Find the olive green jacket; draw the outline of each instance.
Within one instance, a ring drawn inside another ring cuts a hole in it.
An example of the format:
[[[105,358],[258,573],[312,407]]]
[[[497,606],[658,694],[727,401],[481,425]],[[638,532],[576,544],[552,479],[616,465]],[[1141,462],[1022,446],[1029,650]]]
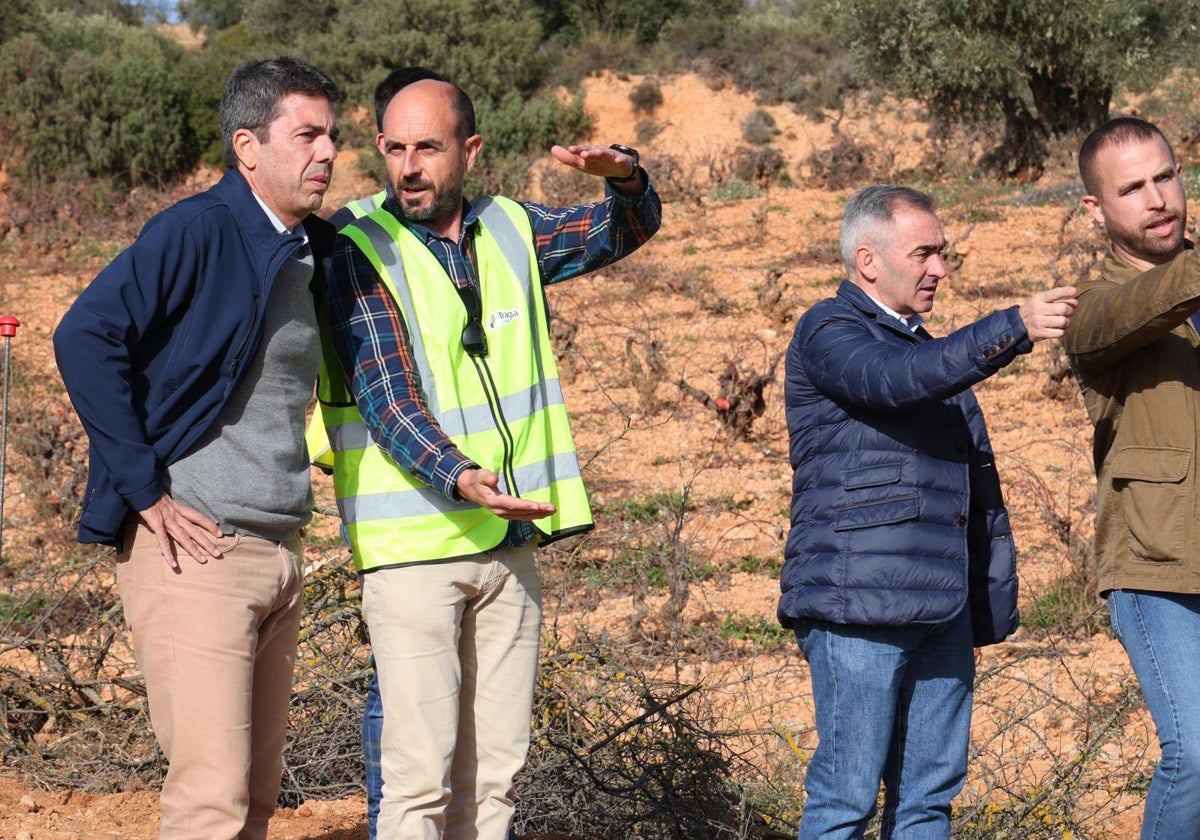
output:
[[[1095,430],[1093,454],[1097,478],[1096,550],[1100,594],[1113,589],[1141,589],[1166,592],[1200,593],[1200,510],[1196,455],[1200,450],[1200,337],[1188,319],[1200,306],[1200,251],[1189,249],[1172,261],[1144,273],[1118,260],[1110,249],[1099,278],[1078,284],[1079,305],[1063,340]]]

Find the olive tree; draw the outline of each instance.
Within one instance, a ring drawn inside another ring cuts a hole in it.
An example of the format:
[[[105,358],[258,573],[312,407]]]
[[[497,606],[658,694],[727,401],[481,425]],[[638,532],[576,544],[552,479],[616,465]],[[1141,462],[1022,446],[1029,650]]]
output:
[[[860,68],[884,85],[926,102],[937,120],[978,123],[1001,118],[1004,125],[1004,140],[987,161],[1002,174],[1037,177],[1042,171],[1048,138],[1095,126],[1107,117],[1114,89],[1146,87],[1157,80],[1195,39],[1200,0],[871,0],[837,0],[829,7],[835,28],[845,40]]]

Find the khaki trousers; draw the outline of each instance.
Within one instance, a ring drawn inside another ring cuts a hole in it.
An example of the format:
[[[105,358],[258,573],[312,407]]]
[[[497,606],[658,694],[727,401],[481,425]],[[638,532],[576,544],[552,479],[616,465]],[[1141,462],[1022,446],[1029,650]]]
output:
[[[265,840],[278,795],[293,671],[302,606],[302,548],[298,536],[281,543],[239,534],[220,540],[221,556],[201,565],[185,555],[179,558],[180,572],[173,572],[163,560],[154,537],[143,525],[126,526],[125,551],[117,558],[117,577],[126,619],[132,632],[136,658],[144,676],[154,732],[170,766],[160,796],[162,817],[159,840]]]
[[[465,559],[376,570],[363,575],[363,609],[376,662],[383,708],[381,764],[384,784],[378,824],[378,840],[506,840],[513,813],[513,779],[527,757],[541,621],[541,584],[536,552],[532,546],[496,550]]]

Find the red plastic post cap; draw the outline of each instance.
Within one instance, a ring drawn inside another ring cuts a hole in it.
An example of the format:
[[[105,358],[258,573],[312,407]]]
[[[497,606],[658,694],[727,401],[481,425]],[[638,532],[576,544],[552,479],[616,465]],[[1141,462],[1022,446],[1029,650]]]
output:
[[[14,337],[16,330],[20,325],[19,320],[14,316],[0,316],[0,336],[7,337]]]

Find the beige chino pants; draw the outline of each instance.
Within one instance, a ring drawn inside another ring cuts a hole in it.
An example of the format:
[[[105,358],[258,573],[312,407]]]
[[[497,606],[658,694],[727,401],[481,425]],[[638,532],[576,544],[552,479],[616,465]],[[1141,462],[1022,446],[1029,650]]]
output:
[[[292,679],[302,607],[302,547],[298,536],[282,543],[241,535],[223,537],[219,544],[222,555],[201,565],[185,554],[179,558],[180,572],[173,572],[163,560],[155,538],[143,525],[127,526],[124,551],[117,559],[117,577],[126,619],[132,632],[136,657],[145,679],[153,728],[170,766],[160,796],[162,816],[159,840],[265,840],[278,795]]]
[[[383,709],[381,764],[384,786],[378,825],[378,840],[505,840],[513,814],[513,779],[526,759],[541,626],[541,585],[536,550],[531,546],[504,548],[463,559],[376,570],[363,575],[363,610],[375,657]]]

